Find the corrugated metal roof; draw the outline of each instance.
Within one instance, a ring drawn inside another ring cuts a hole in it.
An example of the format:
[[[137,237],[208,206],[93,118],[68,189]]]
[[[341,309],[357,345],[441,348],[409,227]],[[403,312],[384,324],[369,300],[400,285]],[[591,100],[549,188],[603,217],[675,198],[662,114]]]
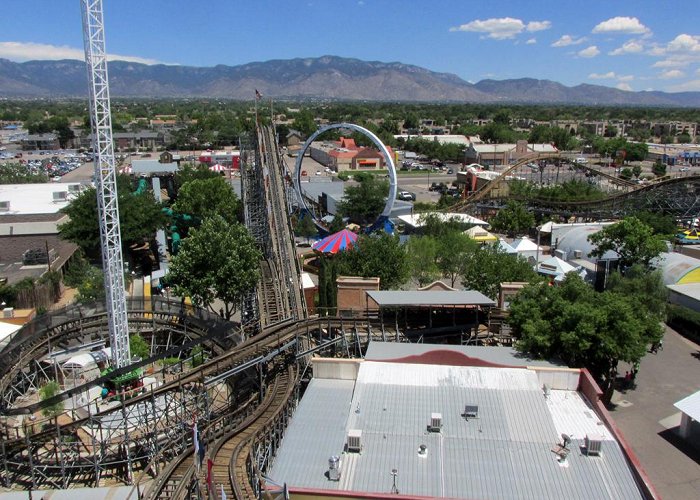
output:
[[[533,359],[509,347],[483,346],[468,346],[402,343],[373,341],[369,343],[364,359],[370,361],[383,361],[402,358],[414,355],[420,355],[437,350],[443,350],[456,352],[491,363],[509,366],[522,366],[562,367],[567,365],[550,361]]]
[[[380,306],[408,306],[417,305],[424,306],[479,305],[495,306],[496,303],[478,291],[455,291],[430,290],[426,291],[368,291],[367,294]]]
[[[309,385],[289,424],[269,477],[278,482],[282,481],[314,488],[329,488],[329,481],[324,474],[327,470],[329,457],[341,454],[346,438],[346,425],[355,384],[353,380],[327,380],[313,378]]]
[[[700,391],[699,391],[677,402],[673,405],[677,408],[682,412],[690,417],[695,420],[700,420]]]
[[[312,382],[293,419],[271,473],[272,480],[300,487],[380,493],[391,493],[393,468],[398,469],[397,486],[401,494],[475,499],[536,498],[610,499],[642,498],[625,459],[616,441],[603,440],[601,457],[588,457],[579,452],[583,437],[574,433],[566,468],[560,465],[551,449],[561,438],[549,405],[558,403],[556,399],[545,400],[534,371],[518,369],[459,367],[366,362],[360,368],[351,403],[348,398],[352,392],[347,381],[327,380]],[[347,429],[362,429],[362,453],[341,454]],[[563,413],[588,408],[577,393],[562,394]],[[341,455],[341,478],[339,482],[330,481],[325,475],[330,455]],[[442,413],[441,433],[427,432],[431,413]],[[465,404],[479,405],[479,419],[467,419],[462,416]],[[427,446],[427,454],[422,456],[418,453],[421,443]],[[557,419],[565,425],[577,425],[575,420],[568,424],[561,414]]]

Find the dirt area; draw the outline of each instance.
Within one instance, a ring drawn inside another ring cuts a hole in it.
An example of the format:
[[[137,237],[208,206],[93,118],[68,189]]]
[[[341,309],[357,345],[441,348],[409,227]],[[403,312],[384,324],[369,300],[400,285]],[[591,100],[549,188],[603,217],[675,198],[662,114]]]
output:
[[[71,288],[66,287],[63,292],[59,300],[55,303],[48,309],[53,310],[57,310],[66,306],[74,302],[76,296],[78,292],[77,289]]]

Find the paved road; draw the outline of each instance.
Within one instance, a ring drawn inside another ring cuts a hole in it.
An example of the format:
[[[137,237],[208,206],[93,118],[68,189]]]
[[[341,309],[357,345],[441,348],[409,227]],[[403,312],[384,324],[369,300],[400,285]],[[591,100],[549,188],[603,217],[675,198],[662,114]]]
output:
[[[667,329],[664,341],[664,349],[656,355],[650,354],[641,361],[636,389],[615,393],[612,400],[616,406],[611,414],[634,450],[662,498],[677,500],[697,500],[700,496],[700,448],[694,450],[678,439],[673,429],[680,423],[680,414],[672,404],[700,389],[700,346],[684,338],[671,329]],[[623,375],[629,367],[620,366],[620,371]]]

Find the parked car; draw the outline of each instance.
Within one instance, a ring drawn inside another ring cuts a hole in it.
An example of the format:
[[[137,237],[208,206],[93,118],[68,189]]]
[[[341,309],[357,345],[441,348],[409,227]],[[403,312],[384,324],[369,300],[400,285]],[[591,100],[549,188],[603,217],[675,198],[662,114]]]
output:
[[[415,201],[416,197],[415,193],[413,193],[406,191],[400,191],[397,195],[397,199],[404,201]]]
[[[683,167],[678,170],[681,172],[685,172],[690,170],[690,167],[686,167],[688,166],[684,167]]]
[[[446,173],[449,174],[454,174],[454,170],[452,168],[448,168]]]

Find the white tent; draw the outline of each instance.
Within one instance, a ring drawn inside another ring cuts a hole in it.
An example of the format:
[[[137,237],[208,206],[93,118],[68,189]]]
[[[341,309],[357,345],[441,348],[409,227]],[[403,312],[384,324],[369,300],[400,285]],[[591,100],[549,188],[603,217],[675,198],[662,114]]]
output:
[[[563,279],[566,274],[570,272],[576,272],[577,268],[563,260],[555,256],[540,262],[537,267],[537,272],[545,275],[554,276],[557,281]]]
[[[508,254],[516,254],[517,252],[515,249],[502,238],[499,238],[497,242],[493,244],[497,246]]]
[[[538,256],[543,256],[543,251],[542,247],[538,247],[538,245],[527,237],[523,237],[523,238],[515,240],[511,243],[511,245],[517,253],[527,259],[531,258],[536,260]]]
[[[62,365],[63,369],[76,370],[85,370],[97,366],[98,363],[106,363],[111,355],[111,348],[107,347],[96,351],[82,352],[77,354],[66,361]]]
[[[426,212],[408,215],[402,215],[397,218],[412,228],[418,228],[424,225],[423,219],[429,215],[435,215],[441,222],[448,222],[452,220],[460,223],[488,227],[488,223],[484,221],[467,214],[459,213]]]

